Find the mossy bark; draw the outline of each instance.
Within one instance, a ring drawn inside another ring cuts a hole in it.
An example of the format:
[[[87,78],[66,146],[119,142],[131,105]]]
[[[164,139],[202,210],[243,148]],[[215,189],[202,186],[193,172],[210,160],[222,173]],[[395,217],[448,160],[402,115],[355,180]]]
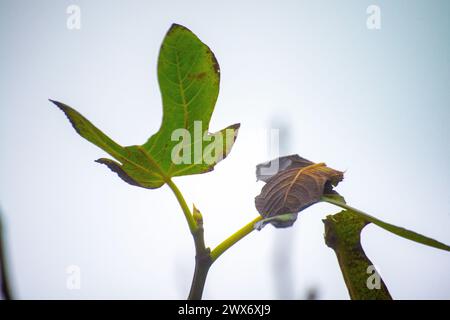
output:
[[[327,245],[335,251],[342,274],[352,300],[393,300],[384,282],[376,270],[373,264],[366,255],[360,243],[360,235],[363,228],[369,223],[361,217],[348,210],[344,210],[334,215],[327,216],[323,221],[325,225],[325,241]]]

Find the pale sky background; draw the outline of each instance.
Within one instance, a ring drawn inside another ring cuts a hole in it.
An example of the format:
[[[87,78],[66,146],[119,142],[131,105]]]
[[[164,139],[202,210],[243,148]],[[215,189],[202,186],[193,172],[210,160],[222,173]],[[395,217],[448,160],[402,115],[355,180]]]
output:
[[[256,164],[270,159],[266,129],[276,120],[291,128],[286,153],[296,153],[315,162],[325,162],[334,169],[346,170],[345,180],[337,187],[349,204],[396,225],[400,225],[450,244],[450,143],[450,1],[444,1],[126,1],[0,1],[0,205],[5,217],[12,282],[16,297],[26,299],[128,298],[147,299],[186,298],[192,278],[194,248],[185,220],[171,191],[166,187],[151,191],[129,185],[94,160],[106,154],[77,135],[66,119],[47,99],[59,99],[75,108],[122,145],[141,144],[160,127],[162,109],[156,75],[157,55],[162,39],[173,21],[188,27],[213,49],[221,66],[221,90],[210,128],[214,131],[236,122],[242,123],[238,139],[230,156],[209,174],[174,179],[190,204],[195,203],[204,215],[207,245],[214,246],[257,215],[253,200],[263,185],[255,182],[254,169]],[[334,252],[324,244],[322,218],[340,209],[321,203],[303,211],[293,229],[279,230],[269,227],[250,235],[224,254],[210,270],[204,297],[208,299],[279,299],[272,259],[276,233],[289,234],[293,273],[291,298],[304,298],[308,289],[317,288],[319,299],[349,299]],[[375,226],[367,226],[361,239],[367,255],[378,267],[394,299],[450,299],[450,254],[399,238]],[[66,7],[72,3],[81,7],[81,30],[66,29]],[[366,8],[373,3],[381,7],[381,30],[366,29]],[[66,267],[73,264],[81,267],[81,290],[66,289]]]

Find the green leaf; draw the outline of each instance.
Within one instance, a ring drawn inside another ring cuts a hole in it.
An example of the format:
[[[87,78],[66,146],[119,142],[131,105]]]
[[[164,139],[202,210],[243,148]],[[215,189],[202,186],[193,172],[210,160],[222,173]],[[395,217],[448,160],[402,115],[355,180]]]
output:
[[[415,232],[384,222],[357,209],[351,207],[347,205],[342,201],[327,197],[322,197],[322,200],[336,205],[351,211],[358,215],[362,218],[366,220],[367,222],[371,222],[380,227],[401,237],[432,247],[443,250],[450,251],[450,246]]]
[[[133,185],[151,189],[161,187],[170,177],[203,173],[213,170],[215,165],[229,154],[236,138],[239,124],[235,124],[215,133],[209,133],[209,124],[219,92],[220,72],[218,63],[212,51],[189,30],[174,23],[167,33],[161,46],[158,62],[158,80],[162,97],[163,109],[162,123],[158,131],[143,144],[123,147],[115,142],[74,109],[63,103],[50,100],[64,112],[80,135],[105,151],[116,160],[101,158],[96,161],[104,164],[119,175],[124,181]]]
[[[365,219],[356,213],[350,210],[345,210],[336,214],[327,216],[323,221],[325,226],[325,241],[327,245],[335,251],[342,274],[350,296],[352,300],[392,300],[391,296],[383,280],[376,270],[373,264],[366,255],[360,243],[360,235],[362,230],[368,223]]]

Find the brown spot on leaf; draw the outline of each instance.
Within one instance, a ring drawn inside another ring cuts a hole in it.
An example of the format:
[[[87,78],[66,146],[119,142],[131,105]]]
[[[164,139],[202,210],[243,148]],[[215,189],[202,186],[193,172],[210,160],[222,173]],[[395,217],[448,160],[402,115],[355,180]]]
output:
[[[191,79],[195,79],[200,80],[206,77],[207,73],[205,72],[202,72],[198,73],[193,73],[189,74],[189,78]]]
[[[211,57],[213,68],[216,74],[220,77],[220,67],[218,62],[213,52],[211,51],[209,47],[207,47],[207,52]]]

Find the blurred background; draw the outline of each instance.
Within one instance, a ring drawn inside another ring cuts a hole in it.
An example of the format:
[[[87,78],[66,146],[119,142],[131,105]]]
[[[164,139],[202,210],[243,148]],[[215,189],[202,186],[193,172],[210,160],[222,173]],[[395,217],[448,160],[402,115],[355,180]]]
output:
[[[162,112],[156,69],[159,45],[173,21],[188,27],[213,49],[221,67],[221,90],[210,127],[212,132],[240,121],[239,138],[230,156],[211,173],[174,179],[190,204],[194,203],[203,212],[208,246],[214,246],[257,215],[253,200],[264,184],[255,181],[255,165],[274,157],[269,148],[270,128],[280,129],[282,155],[296,153],[315,162],[326,162],[330,167],[346,171],[344,180],[337,188],[349,204],[385,220],[450,244],[450,169],[450,36],[450,1],[361,1],[99,1],[0,1],[0,199],[12,287],[16,298],[27,299],[182,299],[187,296],[194,267],[194,248],[183,215],[167,186],[153,191],[130,186],[94,160],[106,154],[77,135],[66,119],[47,99],[55,99],[70,104],[121,145],[141,144],[159,128]],[[210,270],[204,297],[208,299],[349,299],[334,252],[323,243],[323,217],[341,211],[332,205],[318,204],[303,211],[294,227],[282,231],[269,227],[250,235],[224,254]],[[377,266],[394,299],[450,299],[450,254],[399,238],[371,224],[362,233],[362,242],[367,255]],[[367,28],[368,6],[375,5],[380,9],[381,29]],[[80,29],[67,28],[68,7],[75,4],[80,10]],[[80,289],[66,285],[74,270],[80,273]]]

